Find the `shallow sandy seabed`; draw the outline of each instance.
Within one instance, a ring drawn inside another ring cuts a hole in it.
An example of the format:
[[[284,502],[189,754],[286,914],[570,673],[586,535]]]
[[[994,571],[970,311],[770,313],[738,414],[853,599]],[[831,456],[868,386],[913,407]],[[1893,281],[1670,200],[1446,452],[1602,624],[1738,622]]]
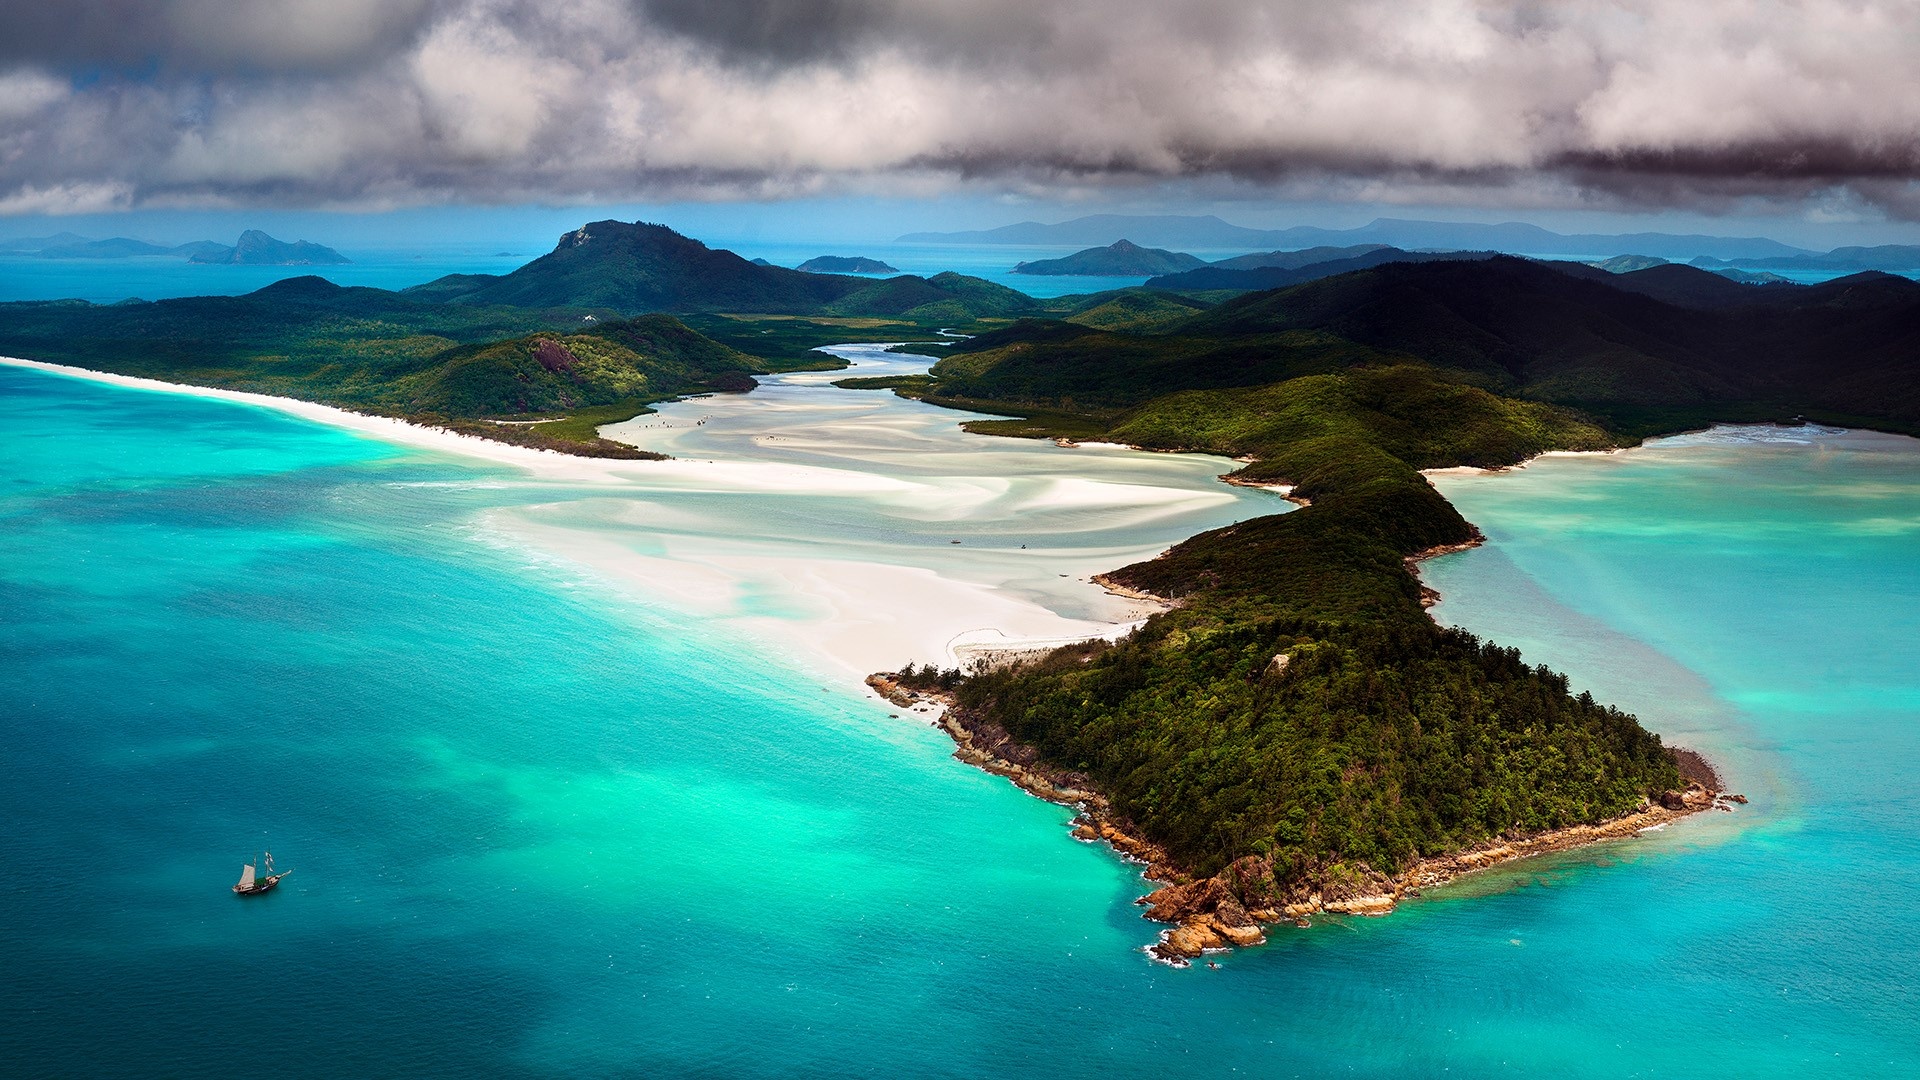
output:
[[[575,567],[648,600],[728,622],[826,676],[855,679],[911,661],[952,666],[1028,645],[1117,636],[1157,609],[1150,603],[1109,594],[1090,581],[1095,574],[1153,556],[1192,533],[1292,507],[1271,492],[1218,483],[1234,463],[1215,457],[1142,453],[1111,444],[1071,445],[966,434],[957,425],[969,415],[900,399],[890,393],[829,388],[845,371],[767,377],[757,392],[686,399],[605,430],[610,436],[673,456],[668,462],[589,459],[507,445],[310,402],[7,359],[8,363],[126,386],[263,406],[395,444],[515,467],[527,502],[485,510],[474,520],[479,538],[499,549]],[[925,370],[930,359],[885,353],[885,345],[835,348],[865,375]]]

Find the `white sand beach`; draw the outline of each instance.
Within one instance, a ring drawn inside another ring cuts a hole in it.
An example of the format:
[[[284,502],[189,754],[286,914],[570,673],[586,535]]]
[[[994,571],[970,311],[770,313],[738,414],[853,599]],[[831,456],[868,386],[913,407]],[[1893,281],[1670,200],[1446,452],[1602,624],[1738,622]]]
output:
[[[657,412],[608,428],[610,436],[673,456],[667,461],[592,460],[508,445],[309,402],[6,359],[6,363],[145,390],[179,393],[270,408],[390,443],[516,468],[527,501],[480,513],[471,532],[497,551],[551,566],[557,561],[641,598],[723,621],[828,677],[853,680],[912,661],[949,666],[1003,657],[1008,651],[1120,634],[1155,610],[1150,602],[1110,594],[1091,580],[1096,574],[1153,556],[1192,533],[1292,507],[1274,492],[1219,483],[1233,462],[1204,456],[1143,453],[1107,443],[1077,445],[970,435],[957,427],[970,416],[871,391],[842,391],[825,385],[846,371],[768,377],[754,393],[694,398],[660,405]],[[865,375],[923,370],[929,360],[862,346],[836,349]]]

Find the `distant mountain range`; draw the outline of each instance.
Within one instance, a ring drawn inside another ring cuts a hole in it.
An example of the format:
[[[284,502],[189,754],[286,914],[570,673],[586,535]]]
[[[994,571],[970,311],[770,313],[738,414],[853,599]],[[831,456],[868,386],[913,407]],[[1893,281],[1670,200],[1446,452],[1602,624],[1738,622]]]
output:
[[[1023,262],[1016,265],[1013,273],[1052,276],[1086,275],[1091,276],[1142,276],[1174,273],[1206,265],[1205,261],[1189,254],[1154,248],[1141,247],[1124,238],[1108,246],[1089,248],[1063,258]]]
[[[51,236],[0,241],[0,254],[30,255],[52,259],[115,259],[150,256],[184,257],[191,263],[254,265],[337,265],[351,262],[332,248],[305,241],[283,242],[255,229],[243,232],[233,246],[210,241],[197,241],[175,246],[160,245],[125,237],[96,240],[65,232]]]
[[[929,243],[1085,246],[1106,245],[1123,238],[1148,245],[1195,248],[1298,249],[1320,246],[1343,247],[1372,244],[1418,249],[1487,250],[1526,254],[1605,258],[1626,253],[1682,259],[1704,256],[1746,262],[1755,259],[1810,256],[1818,254],[1762,237],[1741,238],[1647,232],[1618,235],[1558,233],[1525,223],[1460,223],[1382,218],[1354,229],[1326,229],[1307,225],[1267,231],[1234,225],[1215,216],[1169,216],[1095,215],[1054,224],[1026,222],[980,231],[911,233],[898,238],[901,243]]]
[[[0,240],[0,254],[34,254],[51,247],[65,246],[88,242],[87,238],[68,232],[62,232],[51,236],[41,237],[29,237]]]

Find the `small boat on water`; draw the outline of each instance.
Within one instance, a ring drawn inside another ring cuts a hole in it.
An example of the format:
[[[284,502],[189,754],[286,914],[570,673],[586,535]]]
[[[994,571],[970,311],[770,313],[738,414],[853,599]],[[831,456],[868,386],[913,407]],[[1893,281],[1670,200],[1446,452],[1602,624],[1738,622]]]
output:
[[[283,878],[291,874],[291,870],[276,872],[270,851],[264,853],[256,874],[256,865],[252,863],[245,864],[239,881],[233,888],[234,893],[242,896],[262,894],[275,888]]]

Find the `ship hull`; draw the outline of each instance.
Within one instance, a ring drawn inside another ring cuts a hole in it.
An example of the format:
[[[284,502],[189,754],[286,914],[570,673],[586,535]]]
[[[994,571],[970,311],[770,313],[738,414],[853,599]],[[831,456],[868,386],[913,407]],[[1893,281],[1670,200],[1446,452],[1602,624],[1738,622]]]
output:
[[[261,879],[249,886],[234,886],[233,891],[236,895],[247,896],[263,894],[276,888],[284,874]]]

